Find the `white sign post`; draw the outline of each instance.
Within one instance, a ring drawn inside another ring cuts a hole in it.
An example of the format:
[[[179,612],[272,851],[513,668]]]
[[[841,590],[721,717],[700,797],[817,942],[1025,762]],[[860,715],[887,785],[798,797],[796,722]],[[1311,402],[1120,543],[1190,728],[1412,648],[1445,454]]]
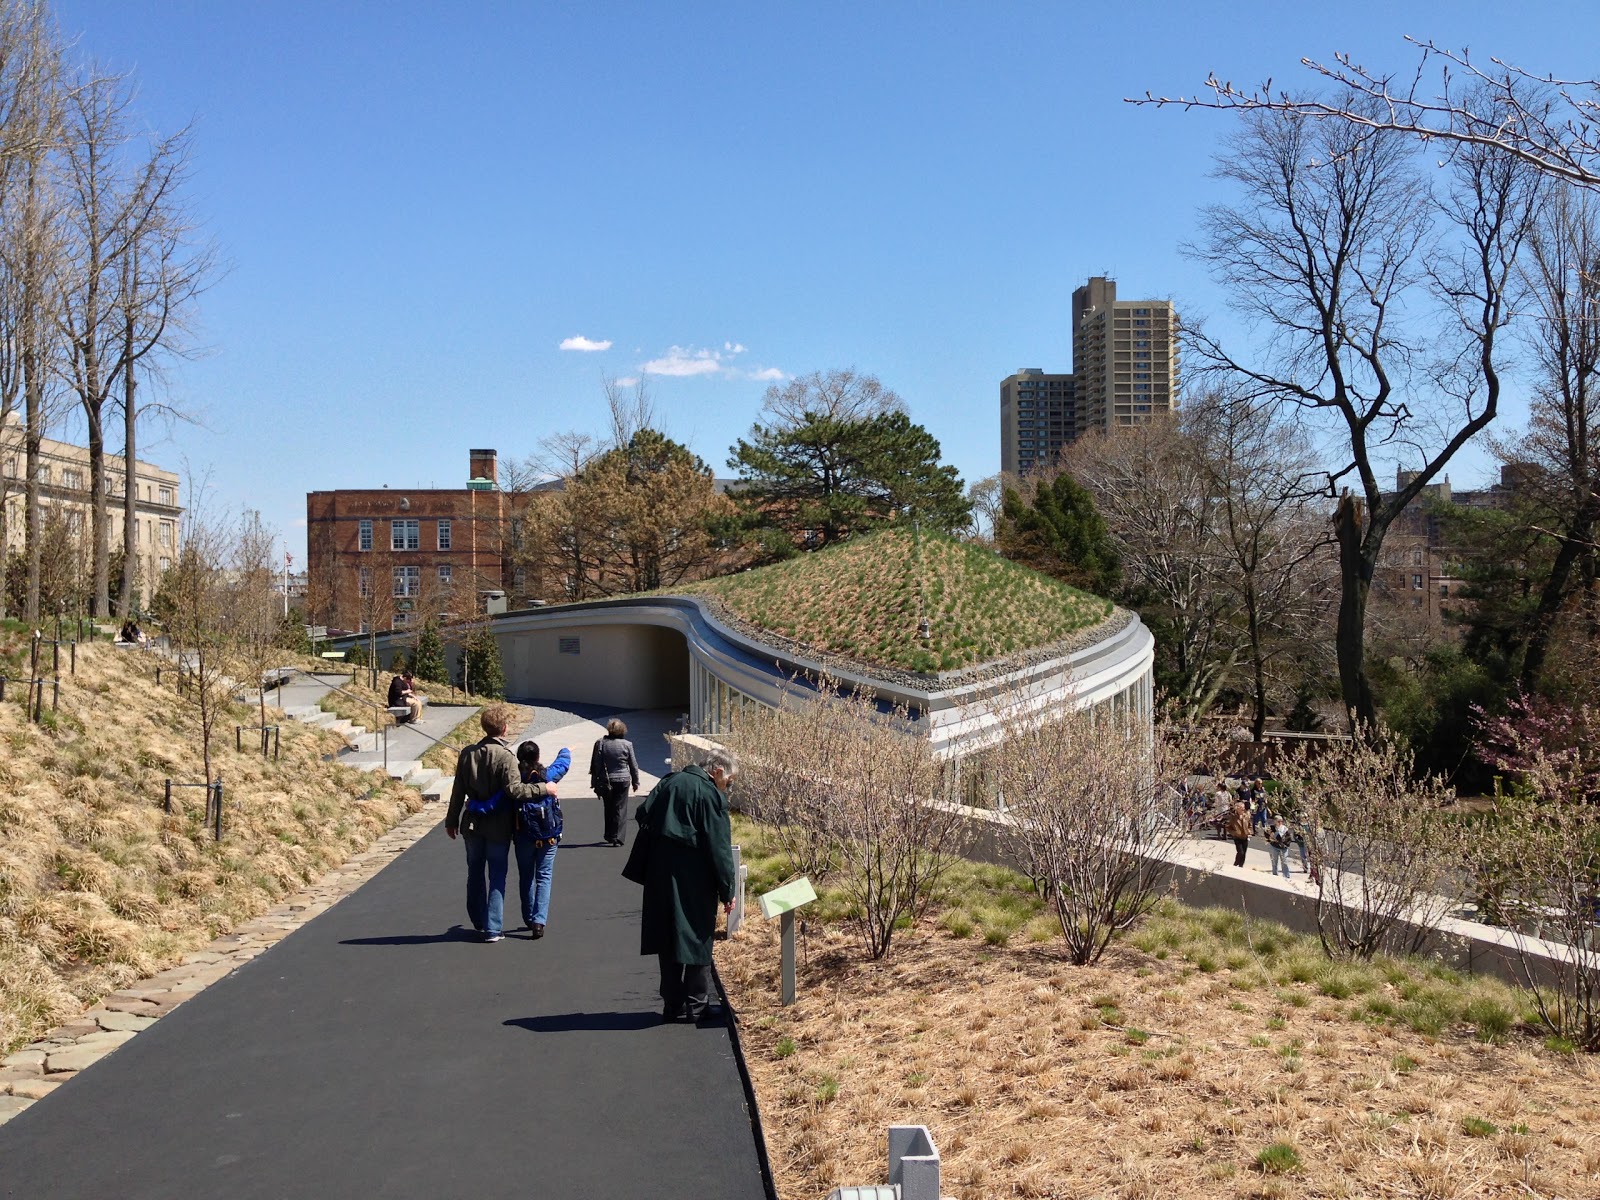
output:
[[[779,915],[782,952],[782,1003],[789,1006],[796,1000],[796,954],[794,913],[796,909],[816,899],[816,893],[808,878],[802,877],[762,895],[759,900],[763,916],[768,919]]]

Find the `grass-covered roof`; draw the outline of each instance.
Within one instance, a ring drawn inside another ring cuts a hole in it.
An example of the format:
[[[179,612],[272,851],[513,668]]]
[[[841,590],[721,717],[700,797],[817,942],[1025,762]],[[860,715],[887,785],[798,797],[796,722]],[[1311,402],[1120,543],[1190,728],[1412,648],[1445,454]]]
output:
[[[962,670],[1029,649],[1064,641],[1108,619],[1112,603],[1004,559],[987,549],[941,537],[892,528],[773,565],[675,588],[673,593],[714,597],[731,616],[814,651],[847,656],[871,664],[922,673]],[[928,638],[920,636],[921,618],[928,620]]]

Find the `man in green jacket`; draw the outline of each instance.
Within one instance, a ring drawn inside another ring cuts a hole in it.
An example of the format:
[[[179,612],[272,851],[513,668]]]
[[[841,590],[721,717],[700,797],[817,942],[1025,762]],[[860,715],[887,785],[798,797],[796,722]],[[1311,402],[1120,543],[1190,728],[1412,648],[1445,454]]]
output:
[[[735,882],[728,811],[724,795],[738,771],[733,753],[718,747],[704,766],[691,765],[664,778],[638,807],[639,836],[649,838],[641,922],[641,954],[659,956],[663,1022],[701,1019],[711,1014],[710,967],[719,903],[725,911],[731,909]]]
[[[509,855],[518,808],[523,801],[536,798],[541,792],[556,796],[555,785],[522,783],[516,757],[504,739],[515,710],[504,704],[492,704],[482,711],[479,722],[486,736],[460,752],[445,824],[447,835],[453,840],[460,834],[465,846],[468,867],[467,910],[473,926],[489,943],[503,940],[503,907]]]

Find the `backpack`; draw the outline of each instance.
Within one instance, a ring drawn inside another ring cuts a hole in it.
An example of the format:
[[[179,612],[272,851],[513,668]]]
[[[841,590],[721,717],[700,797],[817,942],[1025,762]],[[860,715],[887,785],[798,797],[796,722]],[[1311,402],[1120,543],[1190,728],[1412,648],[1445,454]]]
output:
[[[564,818],[558,799],[548,795],[541,796],[521,803],[518,814],[522,828],[531,834],[535,840],[548,844],[557,844],[564,833]],[[543,769],[541,780],[529,782],[555,783],[564,777],[570,766],[570,754],[568,748],[562,748],[552,763]]]
[[[545,795],[537,799],[523,802],[520,807],[519,814],[522,827],[538,841],[551,844],[558,843],[564,831],[564,817],[557,797]]]

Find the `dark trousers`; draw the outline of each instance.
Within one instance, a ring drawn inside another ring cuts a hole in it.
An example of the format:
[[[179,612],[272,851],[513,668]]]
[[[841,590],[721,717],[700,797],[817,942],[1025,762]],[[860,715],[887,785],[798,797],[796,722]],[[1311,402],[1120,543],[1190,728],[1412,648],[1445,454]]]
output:
[[[626,816],[626,804],[632,790],[629,781],[616,782],[608,780],[601,797],[604,817],[604,832],[603,837],[605,841],[621,843],[625,841]]]
[[[1233,840],[1236,850],[1236,856],[1233,866],[1242,868],[1245,864],[1247,850],[1249,842],[1248,838],[1234,837]]]
[[[680,964],[668,954],[660,954],[660,990],[665,1011],[675,1014],[681,1011],[688,1016],[697,1018],[704,1014],[711,1001],[710,992],[710,964]]]

